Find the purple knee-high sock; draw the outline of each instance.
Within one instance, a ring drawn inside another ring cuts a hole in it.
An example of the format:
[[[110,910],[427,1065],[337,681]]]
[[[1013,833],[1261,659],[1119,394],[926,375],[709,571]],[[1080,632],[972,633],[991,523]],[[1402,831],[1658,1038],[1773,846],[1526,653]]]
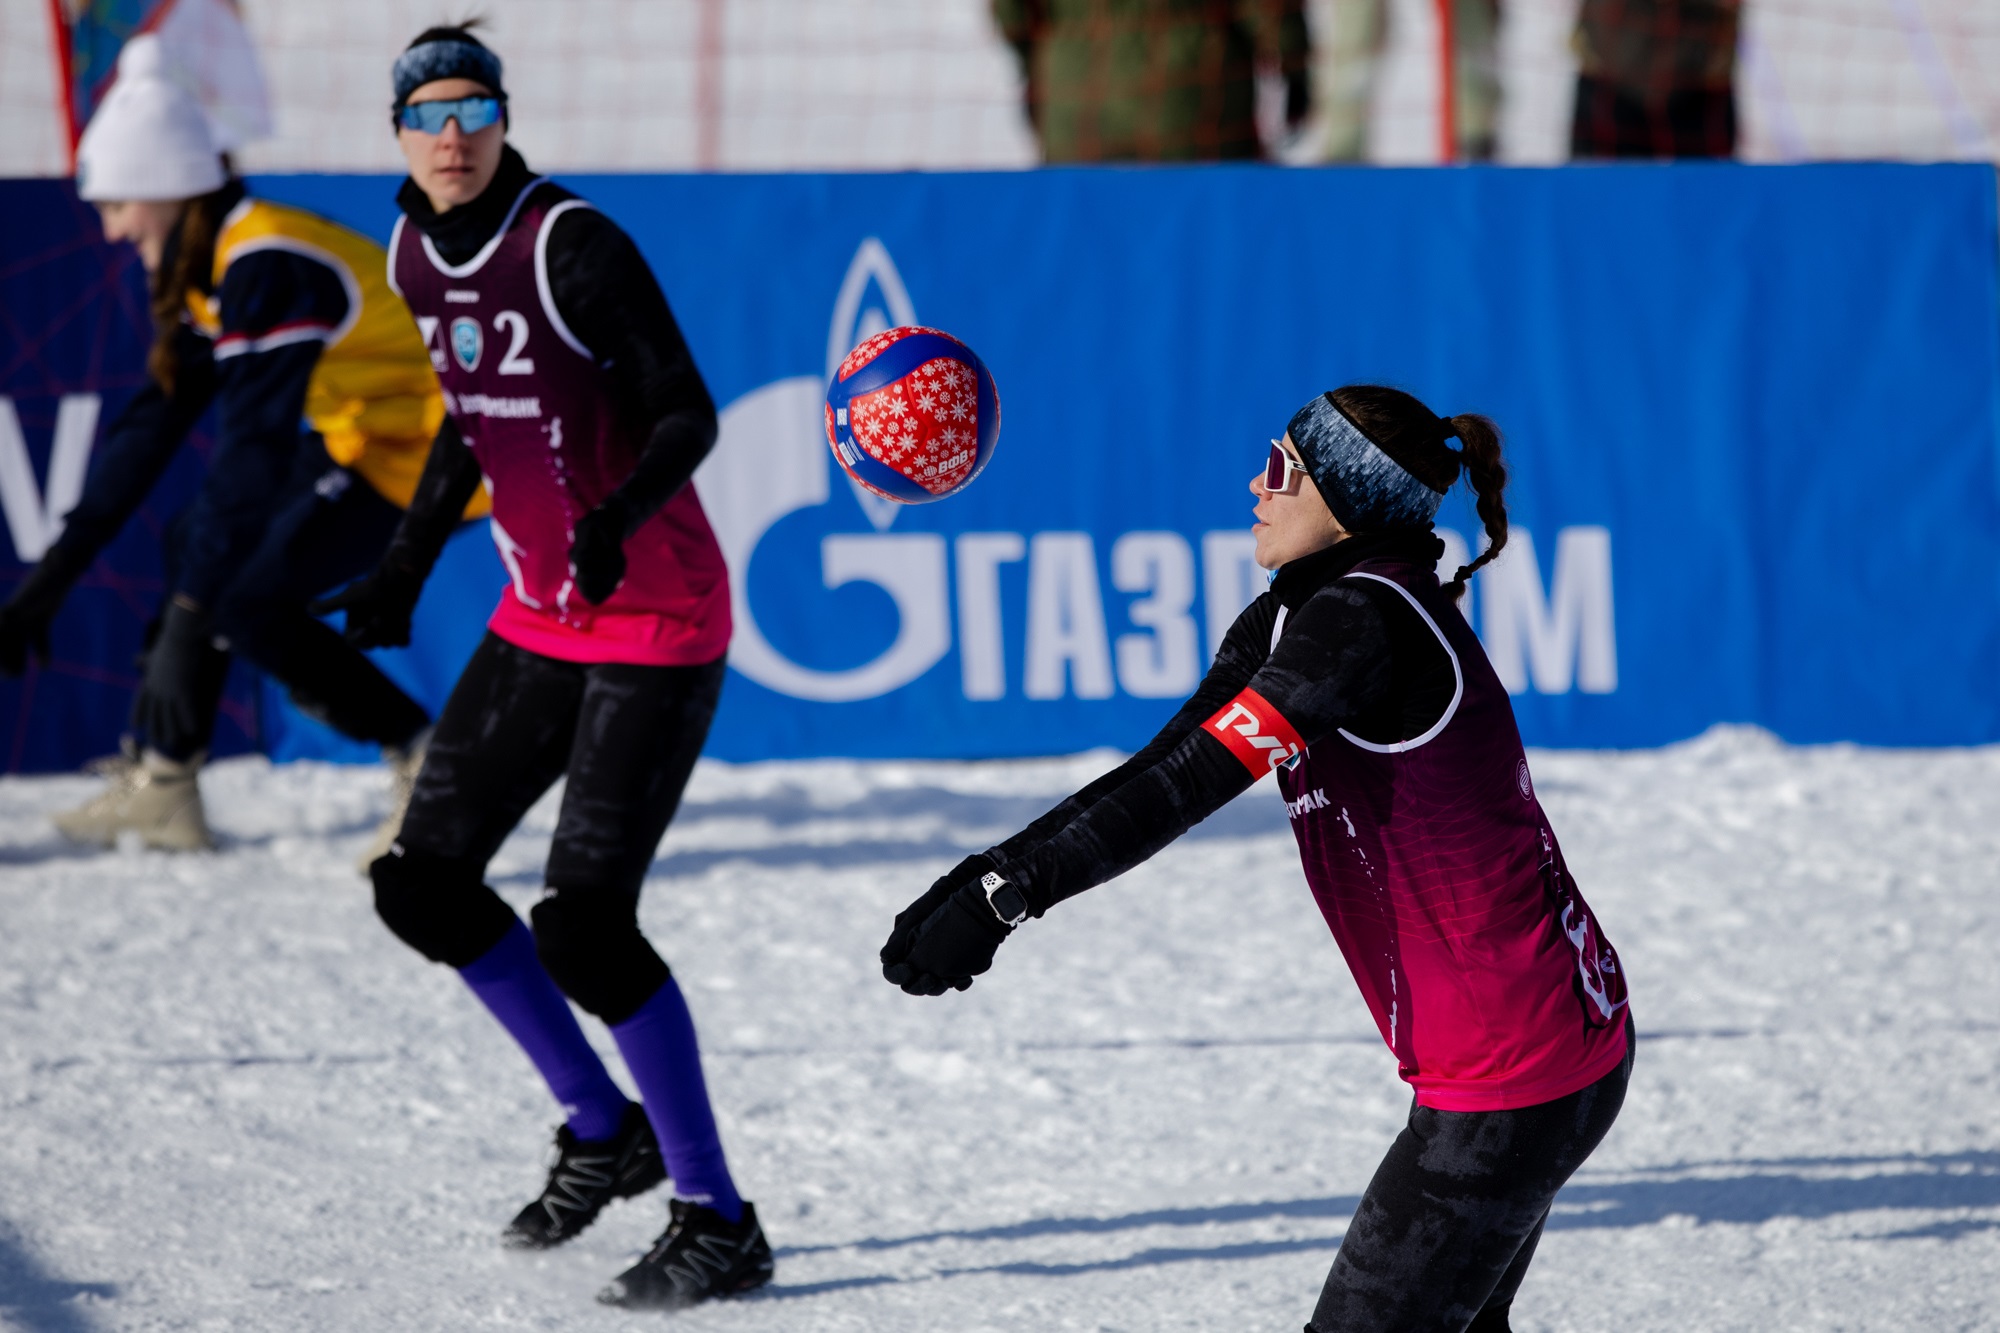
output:
[[[518,920],[497,945],[459,972],[469,987],[526,1053],[566,1112],[568,1126],[578,1139],[587,1141],[607,1139],[616,1134],[629,1102],[584,1036],[568,1003],[540,963],[530,929]]]
[[[707,1204],[733,1223],[741,1217],[742,1203],[728,1171],[705,1086],[695,1031],[687,1006],[675,981],[670,976],[634,1015],[610,1029],[639,1091],[679,1196]]]

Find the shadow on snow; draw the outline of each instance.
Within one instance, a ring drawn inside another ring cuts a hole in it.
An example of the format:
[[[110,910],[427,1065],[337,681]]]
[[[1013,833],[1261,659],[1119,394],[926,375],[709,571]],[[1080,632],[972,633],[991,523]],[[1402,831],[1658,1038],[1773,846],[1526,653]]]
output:
[[[51,1277],[11,1225],[0,1223],[0,1317],[11,1327],[18,1327],[34,1333],[90,1333],[97,1326],[77,1303],[77,1297],[111,1298],[116,1295],[116,1286],[106,1283],[78,1283]]]
[[[1688,1217],[1698,1224],[1752,1225],[1780,1218],[1818,1220],[1879,1211],[1954,1211],[2000,1208],[2000,1152],[1970,1152],[1921,1156],[1808,1158],[1686,1164],[1633,1173],[1633,1178],[1615,1181],[1575,1180],[1560,1194],[1547,1228],[1552,1232],[1653,1226],[1670,1217]],[[780,1249],[788,1257],[845,1251],[876,1252],[950,1242],[1018,1241],[1068,1235],[1107,1235],[1155,1228],[1224,1225],[1280,1220],[1320,1220],[1345,1224],[1359,1202],[1353,1195],[1141,1211],[1118,1216],[1040,1218],[1012,1223]],[[982,1274],[1062,1276],[1192,1262],[1225,1262],[1335,1249],[1341,1235],[1330,1235],[1202,1246],[1159,1246],[1118,1257],[1073,1262],[1011,1261],[983,1265],[943,1266],[912,1276],[863,1275],[768,1289],[770,1300],[841,1290]],[[2000,1217],[1945,1219],[1901,1230],[1855,1235],[1856,1240],[1954,1239],[2000,1228]]]

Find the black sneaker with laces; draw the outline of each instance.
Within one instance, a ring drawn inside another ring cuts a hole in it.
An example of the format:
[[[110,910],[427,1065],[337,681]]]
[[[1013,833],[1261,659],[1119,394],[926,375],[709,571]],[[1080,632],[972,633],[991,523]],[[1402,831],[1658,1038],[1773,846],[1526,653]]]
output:
[[[745,1201],[740,1221],[732,1224],[710,1207],[677,1198],[670,1203],[671,1224],[642,1259],[598,1293],[599,1303],[633,1309],[679,1310],[709,1299],[741,1294],[769,1282],[774,1272],[773,1255],[751,1204]]]
[[[511,1248],[544,1249],[560,1245],[587,1229],[611,1200],[638,1195],[662,1183],[668,1176],[654,1133],[642,1106],[630,1103],[615,1135],[608,1140],[582,1141],[565,1125],[558,1128],[555,1140],[557,1156],[540,1197],[523,1208],[503,1233],[503,1242]]]

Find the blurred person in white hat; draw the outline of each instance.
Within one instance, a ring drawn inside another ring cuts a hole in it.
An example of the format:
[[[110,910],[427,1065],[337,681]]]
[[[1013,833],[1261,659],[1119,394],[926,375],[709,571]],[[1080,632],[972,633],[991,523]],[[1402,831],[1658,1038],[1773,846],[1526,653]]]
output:
[[[142,503],[198,420],[216,407],[215,443],[200,492],[166,532],[167,600],[148,631],[144,670],[122,755],[99,764],[112,778],[104,793],[54,821],[73,840],[108,846],[129,829],[150,846],[187,851],[212,843],[196,777],[209,745],[232,651],[283,682],[300,708],[354,739],[382,745],[405,789],[431,722],[426,710],[305,607],[311,598],[375,566],[409,503],[444,410],[436,373],[408,309],[387,283],[383,248],[313,213],[251,197],[219,151],[215,126],[157,36],[140,35],[123,49],[116,82],[88,126],[78,149],[78,194],[97,205],[108,241],[132,243],[148,274],[155,334],[146,384],[102,434],[83,493],[51,548],[0,610],[0,670],[21,673],[31,651],[47,660],[51,624],[66,594]]]

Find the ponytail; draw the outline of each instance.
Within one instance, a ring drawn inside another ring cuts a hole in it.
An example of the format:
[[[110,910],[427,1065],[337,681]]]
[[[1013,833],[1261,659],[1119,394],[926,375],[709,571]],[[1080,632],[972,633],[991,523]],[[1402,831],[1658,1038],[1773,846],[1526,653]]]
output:
[[[168,260],[155,275],[150,301],[155,337],[146,362],[150,375],[168,395],[173,395],[179,370],[176,335],[187,314],[188,293],[201,285],[213,266],[215,246],[224,212],[223,201],[230,188],[227,184],[220,190],[185,200]]]
[[[1477,414],[1462,414],[1445,419],[1462,443],[1460,459],[1468,486],[1476,498],[1476,509],[1488,539],[1487,548],[1460,569],[1443,590],[1454,600],[1461,599],[1472,574],[1498,556],[1508,540],[1508,520],[1503,495],[1508,476],[1502,456],[1500,434],[1491,419]]]

